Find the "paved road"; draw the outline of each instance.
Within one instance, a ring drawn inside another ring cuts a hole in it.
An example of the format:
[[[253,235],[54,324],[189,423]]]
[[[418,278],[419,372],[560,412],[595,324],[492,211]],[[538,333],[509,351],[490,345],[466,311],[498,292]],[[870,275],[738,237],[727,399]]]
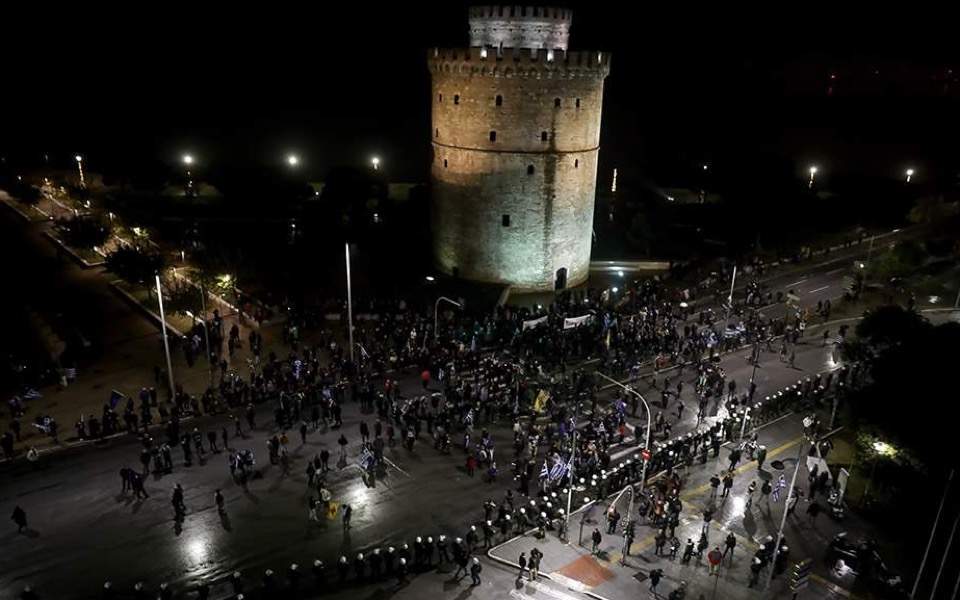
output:
[[[90,447],[45,456],[37,470],[22,462],[4,474],[0,490],[0,506],[23,504],[30,516],[35,536],[19,536],[11,531],[2,537],[5,546],[13,550],[0,557],[0,590],[9,590],[28,580],[51,592],[97,588],[106,577],[128,586],[141,577],[155,583],[164,580],[182,582],[198,577],[219,578],[235,569],[277,568],[293,561],[307,563],[317,556],[329,561],[337,555],[427,534],[463,535],[467,522],[480,518],[482,501],[488,497],[501,499],[508,484],[508,475],[491,484],[468,477],[462,468],[463,453],[441,454],[424,442],[411,453],[397,447],[385,453],[391,464],[386,479],[370,490],[363,483],[352,465],[332,475],[334,498],[356,506],[352,529],[346,535],[337,522],[318,527],[307,525],[304,461],[326,446],[332,451],[338,432],[312,433],[304,447],[291,435],[293,461],[290,475],[284,475],[277,466],[265,466],[262,478],[252,482],[247,493],[231,481],[224,453],[209,457],[206,464],[186,468],[178,465],[174,474],[148,480],[149,499],[139,503],[121,495],[118,471],[123,466],[137,467],[138,444],[130,438],[119,438],[102,447]],[[175,526],[169,501],[170,489],[177,481],[185,487],[188,512],[181,532]],[[772,362],[760,387],[774,389],[794,379],[799,372]],[[358,453],[358,406],[347,404],[344,431],[352,443],[351,455]],[[255,431],[248,439],[232,441],[233,447],[254,449],[262,462],[269,428]],[[812,345],[798,355],[798,365],[807,373],[822,366],[823,349]],[[212,501],[216,488],[225,490],[228,520],[219,519]],[[504,426],[491,429],[499,449],[509,448],[509,430]],[[742,357],[735,354],[726,359],[723,366],[736,375],[746,368]],[[405,385],[416,385],[413,372],[404,378]],[[55,580],[42,574],[59,573]]]

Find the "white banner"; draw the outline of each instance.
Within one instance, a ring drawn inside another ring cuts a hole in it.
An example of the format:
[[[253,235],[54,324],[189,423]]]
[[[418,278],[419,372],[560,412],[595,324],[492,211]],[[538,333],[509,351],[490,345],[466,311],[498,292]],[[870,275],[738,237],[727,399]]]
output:
[[[593,316],[592,314],[588,314],[582,316],[570,318],[564,318],[564,330],[578,327],[585,324],[589,323]]]
[[[545,316],[535,319],[522,322],[522,331],[535,328],[541,325],[545,325],[548,318],[545,314]]]

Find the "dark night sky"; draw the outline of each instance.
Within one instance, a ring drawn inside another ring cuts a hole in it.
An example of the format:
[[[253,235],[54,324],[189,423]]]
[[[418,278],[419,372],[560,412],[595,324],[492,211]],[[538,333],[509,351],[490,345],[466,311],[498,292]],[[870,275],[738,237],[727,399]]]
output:
[[[91,169],[150,168],[172,162],[187,147],[197,154],[206,168],[257,166],[276,162],[289,147],[303,154],[309,174],[319,178],[330,165],[360,161],[377,151],[398,179],[426,178],[428,149],[428,76],[424,61],[427,46],[466,44],[466,2],[358,4],[334,9],[327,4],[220,4],[218,9],[176,4],[155,5],[153,10],[89,9],[72,14],[21,15],[30,24],[6,43],[4,117],[0,151],[20,163],[49,150],[57,160],[82,151]],[[621,5],[594,3],[560,3],[575,10],[571,48],[612,50],[614,59],[605,105],[602,158],[605,167],[616,166],[659,181],[682,177],[685,168],[706,159],[733,172],[748,172],[759,156],[795,157],[801,166],[812,160],[851,172],[899,172],[905,162],[929,170],[956,170],[960,82],[945,97],[933,76],[951,66],[959,73],[956,55],[944,52],[953,36],[940,34],[934,24],[948,20],[917,8],[912,18],[903,14],[839,14],[835,5],[806,4],[801,15],[791,6],[697,6]],[[831,71],[839,76],[835,98],[824,95]],[[876,81],[869,78],[875,64],[885,72]]]

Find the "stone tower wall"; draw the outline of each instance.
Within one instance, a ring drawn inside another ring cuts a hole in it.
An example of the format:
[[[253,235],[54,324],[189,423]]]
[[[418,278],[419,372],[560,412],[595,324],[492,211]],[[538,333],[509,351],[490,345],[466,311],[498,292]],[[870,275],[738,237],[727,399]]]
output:
[[[507,284],[519,290],[553,290],[558,269],[567,268],[567,286],[585,282],[589,269],[604,76],[609,72],[610,57],[603,53],[517,49],[473,48],[457,50],[432,50],[427,58],[432,75],[433,209],[434,255],[439,270],[477,281]]]

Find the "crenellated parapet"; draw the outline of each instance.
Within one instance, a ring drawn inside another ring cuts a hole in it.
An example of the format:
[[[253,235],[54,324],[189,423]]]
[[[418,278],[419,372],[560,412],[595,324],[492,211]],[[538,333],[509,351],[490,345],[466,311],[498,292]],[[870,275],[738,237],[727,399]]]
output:
[[[475,47],[473,48],[447,49],[435,48],[428,52],[428,68],[434,73],[451,73],[463,76],[492,77],[563,78],[591,77],[604,79],[610,72],[611,53],[595,51],[576,51],[518,48],[504,48],[501,52],[495,48]]]

